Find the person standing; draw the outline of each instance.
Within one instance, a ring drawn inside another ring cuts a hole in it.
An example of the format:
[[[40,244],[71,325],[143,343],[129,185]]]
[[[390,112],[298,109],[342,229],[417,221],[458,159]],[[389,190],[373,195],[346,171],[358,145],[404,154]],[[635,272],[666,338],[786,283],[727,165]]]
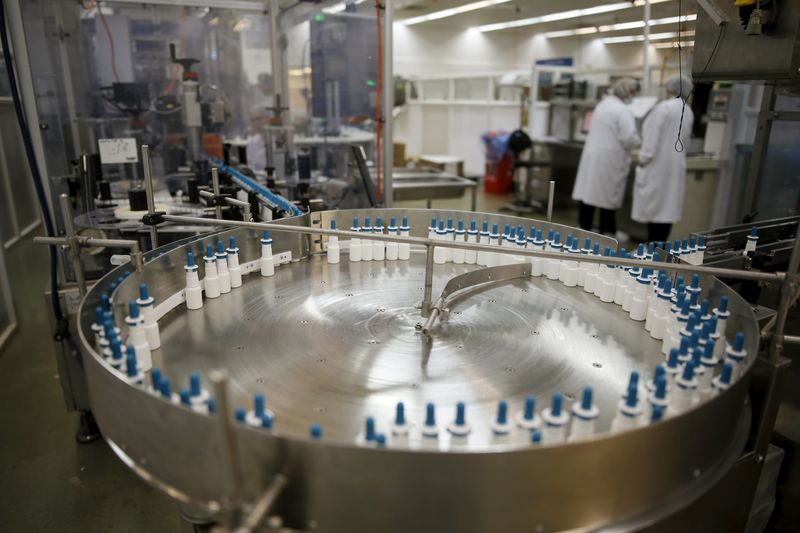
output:
[[[591,232],[595,211],[598,207],[600,211],[600,232],[612,236],[616,234],[616,224],[615,211],[621,207],[631,163],[629,152],[640,145],[641,140],[637,132],[635,118],[629,104],[638,91],[638,82],[630,78],[622,78],[614,83],[609,94],[595,108],[581,157],[572,196],[573,199],[579,201],[579,225],[583,229]]]
[[[692,89],[692,81],[686,77],[672,76],[665,82],[668,97],[656,105],[647,116],[643,124],[642,145],[640,149],[633,194],[632,219],[648,225],[648,241],[666,241],[669,237],[672,224],[681,219],[685,189],[686,167],[686,150],[689,144],[694,118],[692,110],[685,102]]]

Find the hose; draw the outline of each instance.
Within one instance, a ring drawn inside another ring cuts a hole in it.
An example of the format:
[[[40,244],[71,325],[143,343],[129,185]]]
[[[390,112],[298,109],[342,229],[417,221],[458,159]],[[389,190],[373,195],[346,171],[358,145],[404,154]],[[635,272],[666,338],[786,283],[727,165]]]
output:
[[[56,236],[45,194],[38,165],[34,153],[32,140],[25,120],[20,96],[18,91],[14,65],[11,56],[6,24],[4,0],[0,0],[0,40],[2,45],[4,58],[18,124],[20,129],[25,150],[44,224],[47,235],[51,237]],[[55,246],[50,246],[50,279],[51,303],[57,324],[56,335],[66,336],[65,318],[60,303],[58,293],[57,251]]]

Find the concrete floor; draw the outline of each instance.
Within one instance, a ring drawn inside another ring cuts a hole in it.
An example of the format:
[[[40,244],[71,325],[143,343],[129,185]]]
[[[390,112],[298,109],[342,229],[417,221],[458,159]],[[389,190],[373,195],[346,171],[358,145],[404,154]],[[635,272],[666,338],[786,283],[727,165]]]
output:
[[[185,531],[176,504],[144,483],[117,458],[102,439],[89,444],[78,444],[74,439],[79,417],[65,410],[43,294],[48,278],[47,248],[36,245],[28,238],[22,240],[5,253],[20,327],[0,356],[0,424],[4,428],[0,442],[0,512],[3,531],[33,532],[42,531],[74,532],[101,531],[107,532]]]
[[[43,295],[48,279],[47,249],[36,245],[28,238],[21,241],[5,253],[20,327],[0,356],[0,425],[5,428],[0,439],[0,480],[0,514],[3,518],[2,529],[9,531],[58,531],[62,533],[92,531],[130,532],[139,531],[175,532],[192,530],[181,518],[177,505],[159,492],[145,484],[118,459],[102,439],[89,444],[79,444],[74,440],[79,416],[66,411],[59,380],[54,348]],[[496,211],[511,200],[510,196],[485,195],[481,192],[478,196],[477,207],[479,211]],[[469,198],[435,201],[433,208],[469,210]],[[553,215],[556,222],[575,226],[578,215],[572,211],[558,211]],[[399,203],[397,207],[425,207],[425,201]]]

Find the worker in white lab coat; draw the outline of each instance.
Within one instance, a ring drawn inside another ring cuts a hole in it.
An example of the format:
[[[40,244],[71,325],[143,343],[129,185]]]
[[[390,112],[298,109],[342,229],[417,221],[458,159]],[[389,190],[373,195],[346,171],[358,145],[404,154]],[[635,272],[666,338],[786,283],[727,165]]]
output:
[[[622,78],[612,85],[610,94],[603,99],[594,110],[585,144],[582,153],[573,191],[572,198],[580,202],[579,224],[581,228],[591,231],[596,208],[600,208],[600,232],[612,236],[616,234],[615,212],[622,204],[627,178],[629,174],[631,162],[629,153],[640,145],[641,141],[637,132],[634,114],[628,104],[638,91],[638,82],[630,78]]]
[[[633,194],[632,219],[648,225],[648,241],[667,241],[672,224],[680,219],[682,215],[686,174],[686,157],[692,130],[694,117],[691,109],[685,101],[692,89],[692,81],[686,77],[672,76],[665,82],[668,97],[658,104],[649,112],[643,124],[642,144],[639,154]]]

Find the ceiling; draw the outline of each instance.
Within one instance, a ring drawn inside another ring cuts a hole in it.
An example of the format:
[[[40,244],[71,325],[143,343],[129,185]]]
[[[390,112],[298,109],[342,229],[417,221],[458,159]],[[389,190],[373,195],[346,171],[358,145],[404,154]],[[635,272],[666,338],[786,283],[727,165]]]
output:
[[[464,28],[533,17],[577,9],[594,7],[620,0],[512,0],[505,3],[491,6],[429,22],[423,22],[419,26]],[[533,29],[537,32],[571,29],[588,26],[643,20],[643,7],[632,8],[604,14],[521,27],[517,29],[501,30],[497,33],[505,33],[517,31],[531,33]],[[395,20],[398,21],[468,4],[476,0],[394,0]],[[651,18],[675,17],[678,13],[679,2],[674,0],[651,5]],[[695,0],[683,0],[681,8],[684,14],[696,13]],[[678,25],[659,25],[652,31],[674,31]],[[608,36],[641,33],[641,29],[617,32],[608,32]],[[685,29],[693,29],[694,23],[684,23]]]

